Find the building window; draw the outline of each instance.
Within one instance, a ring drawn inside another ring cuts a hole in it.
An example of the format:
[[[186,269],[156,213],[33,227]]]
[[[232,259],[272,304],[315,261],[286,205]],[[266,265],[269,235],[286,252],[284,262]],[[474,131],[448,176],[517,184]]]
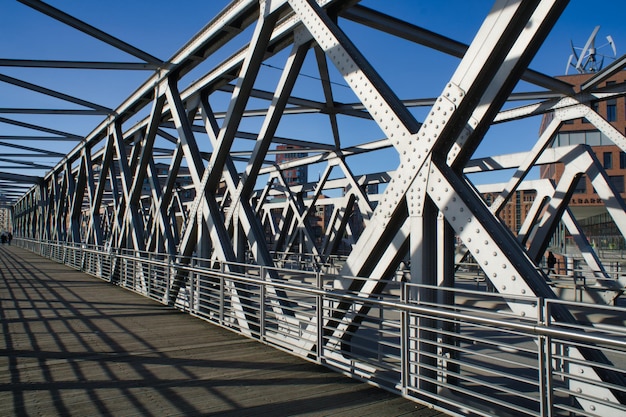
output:
[[[597,146],[602,144],[601,137],[601,133],[598,131],[588,131],[590,132],[585,132],[586,136],[586,144],[592,146]]]
[[[616,101],[617,100],[613,99],[607,101],[607,115],[606,120],[610,122],[616,121],[617,117],[616,116]]]
[[[612,185],[615,189],[615,191],[621,194],[624,193],[624,176],[620,175],[618,176],[610,176],[610,181]]]
[[[619,156],[619,165],[620,169],[625,169],[626,167],[626,153],[622,151],[620,151]]]
[[[612,169],[612,152],[604,152],[603,155],[603,165],[604,169]]]
[[[569,136],[570,145],[581,144],[586,144],[586,137],[585,132],[571,132]]]
[[[591,102],[591,107],[594,112],[598,113],[599,109],[599,105],[598,102]]]
[[[586,192],[586,178],[584,175],[580,177],[575,187],[574,192],[576,194],[585,194]]]

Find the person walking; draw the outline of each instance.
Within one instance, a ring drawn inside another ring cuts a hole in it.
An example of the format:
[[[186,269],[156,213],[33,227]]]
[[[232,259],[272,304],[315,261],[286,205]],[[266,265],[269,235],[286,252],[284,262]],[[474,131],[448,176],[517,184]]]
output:
[[[547,274],[550,275],[552,272],[552,274],[556,274],[555,270],[556,260],[555,256],[554,255],[550,250],[548,253],[547,262],[548,270]]]

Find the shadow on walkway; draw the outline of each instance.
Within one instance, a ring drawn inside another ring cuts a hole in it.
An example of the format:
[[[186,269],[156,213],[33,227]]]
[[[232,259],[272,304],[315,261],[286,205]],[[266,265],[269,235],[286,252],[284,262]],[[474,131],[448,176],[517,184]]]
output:
[[[117,416],[210,415],[231,416],[246,415],[331,415],[335,416],[392,415],[428,416],[442,414],[386,392],[361,383],[166,307],[140,296],[45,259],[14,246],[2,245],[0,249],[0,316],[3,343],[0,347],[0,415],[113,415]]]

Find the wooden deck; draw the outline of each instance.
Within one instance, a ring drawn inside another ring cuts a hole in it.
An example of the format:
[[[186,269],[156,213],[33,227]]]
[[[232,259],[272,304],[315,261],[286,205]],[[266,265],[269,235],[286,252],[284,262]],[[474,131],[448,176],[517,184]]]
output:
[[[70,415],[81,416],[107,415],[122,416],[210,415],[229,416],[241,415],[420,416],[434,416],[443,414],[371,386],[357,382],[318,366],[235,334],[74,270],[47,260],[15,246],[0,245],[0,319],[2,327],[2,342],[0,353],[0,416]]]

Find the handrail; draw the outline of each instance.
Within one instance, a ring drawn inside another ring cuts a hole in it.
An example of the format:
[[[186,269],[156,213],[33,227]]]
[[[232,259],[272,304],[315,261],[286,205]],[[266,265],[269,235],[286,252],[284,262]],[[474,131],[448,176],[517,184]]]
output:
[[[193,258],[192,262],[182,263],[175,257],[132,250],[112,250],[88,245],[38,241],[16,238],[17,244],[151,298],[166,304],[168,300],[167,293],[174,271],[187,277],[185,288],[173,306],[202,319],[356,378],[364,380],[419,402],[427,402],[443,411],[459,413],[466,398],[479,405],[464,407],[483,416],[485,409],[513,412],[523,415],[552,415],[565,411],[583,415],[595,415],[590,408],[574,407],[572,398],[601,410],[626,414],[626,406],[610,401],[605,394],[607,389],[618,397],[626,395],[626,387],[590,378],[587,373],[572,374],[568,369],[582,369],[586,366],[610,369],[614,373],[626,376],[626,328],[554,323],[548,312],[555,304],[581,309],[589,304],[484,292],[476,290],[419,285],[398,281],[391,292],[374,297],[364,297],[357,292],[335,289],[328,285],[337,276],[319,271],[267,267],[238,263],[240,274],[228,273],[229,264],[220,263],[219,269],[202,266],[212,264],[210,259]],[[365,331],[348,327],[344,337],[337,339],[329,329],[348,325],[345,317],[334,317],[333,312],[340,305],[367,306],[371,314],[358,318]],[[569,346],[590,349],[601,349],[616,360],[613,364],[584,362],[581,358],[567,354]],[[410,296],[422,290],[453,294],[456,299],[468,304],[422,303]],[[531,304],[538,312],[534,317],[519,317],[489,306],[511,303]],[[626,307],[595,306],[595,312],[626,320]],[[479,383],[495,391],[502,391],[507,399],[486,396],[476,387]],[[490,374],[502,381],[494,385]],[[102,268],[106,258],[110,269]],[[276,281],[269,276],[285,278]],[[265,273],[270,268],[277,274]]]

